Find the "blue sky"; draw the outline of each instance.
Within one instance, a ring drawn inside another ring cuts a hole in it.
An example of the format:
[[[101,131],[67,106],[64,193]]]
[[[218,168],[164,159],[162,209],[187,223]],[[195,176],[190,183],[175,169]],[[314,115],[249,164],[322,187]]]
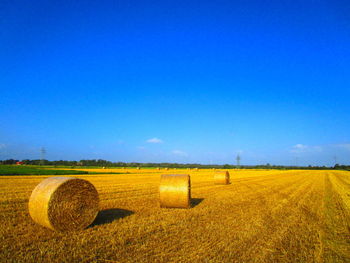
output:
[[[338,163],[350,164],[350,48],[350,4],[346,1],[277,1],[116,1],[0,1],[0,159],[40,158],[40,147],[46,147],[48,160],[105,159],[115,161],[162,162],[235,163],[235,156],[240,153],[243,164],[333,165],[335,155]]]

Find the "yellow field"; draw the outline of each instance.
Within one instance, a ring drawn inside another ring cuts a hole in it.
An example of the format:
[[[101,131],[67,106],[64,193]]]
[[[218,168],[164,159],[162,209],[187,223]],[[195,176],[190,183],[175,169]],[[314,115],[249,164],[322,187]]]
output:
[[[123,174],[78,176],[92,182],[96,187],[100,195],[100,213],[94,224],[86,230],[72,233],[56,233],[33,222],[29,216],[27,207],[30,194],[34,187],[47,176],[4,176],[0,178],[0,261],[5,262],[270,262],[350,262],[350,172],[328,171],[230,170],[232,185],[213,185],[213,170],[181,170],[131,169],[121,170],[112,169]],[[193,205],[191,209],[159,209],[159,182],[161,173],[191,173]],[[108,172],[107,168],[99,171]]]

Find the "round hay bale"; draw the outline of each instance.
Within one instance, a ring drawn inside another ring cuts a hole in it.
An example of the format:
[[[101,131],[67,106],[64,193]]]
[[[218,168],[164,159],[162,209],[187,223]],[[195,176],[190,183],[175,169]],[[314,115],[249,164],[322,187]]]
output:
[[[135,168],[138,170],[140,170],[140,167]]]
[[[214,175],[214,183],[216,184],[225,185],[230,183],[230,175],[228,171],[216,171]]]
[[[165,170],[169,170],[169,168],[165,168]]]
[[[187,174],[175,174],[171,175],[167,174],[162,174],[160,182],[160,207],[165,208],[190,208],[191,190],[190,176]]]
[[[63,231],[80,230],[85,228],[91,224],[97,216],[99,209],[99,198],[98,193],[94,186],[89,182],[85,180],[72,177],[52,177],[44,180],[36,186],[31,195],[29,201],[29,211],[30,215],[35,222],[56,231]]]

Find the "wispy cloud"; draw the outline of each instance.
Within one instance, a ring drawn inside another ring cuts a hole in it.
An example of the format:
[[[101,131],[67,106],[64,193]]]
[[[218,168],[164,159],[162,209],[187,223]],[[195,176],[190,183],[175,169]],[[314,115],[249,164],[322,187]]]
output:
[[[343,144],[338,144],[334,145],[335,147],[343,149],[350,151],[350,143],[345,143]]]
[[[154,138],[149,139],[145,142],[150,143],[163,143],[163,140],[162,140],[158,138],[154,137]]]
[[[2,143],[0,143],[0,149],[2,149],[6,148],[6,145]]]
[[[185,152],[180,150],[174,150],[173,149],[172,154],[180,156],[187,157],[188,155],[189,154]]]
[[[291,152],[302,152],[306,150],[307,148],[308,150],[308,146],[301,144],[297,144],[292,147]]]
[[[301,144],[295,144],[290,150],[291,153],[297,153],[314,152],[320,152],[324,149],[320,146],[312,146]]]

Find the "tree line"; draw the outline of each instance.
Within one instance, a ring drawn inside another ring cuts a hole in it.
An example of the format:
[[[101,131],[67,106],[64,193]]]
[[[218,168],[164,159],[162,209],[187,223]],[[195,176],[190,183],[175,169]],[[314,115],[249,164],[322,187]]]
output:
[[[234,169],[238,168],[247,169],[311,169],[316,170],[327,169],[346,170],[350,170],[350,165],[341,165],[337,164],[334,166],[293,166],[273,165],[269,164],[259,165],[240,165],[240,166],[229,164],[218,165],[212,164],[198,164],[164,163],[150,163],[128,162],[113,162],[101,159],[82,160],[78,161],[59,160],[53,161],[37,159],[33,160],[25,159],[20,161],[27,165],[41,165],[64,166],[78,166],[86,166],[109,167],[137,167],[146,168],[150,167],[171,168],[199,168],[206,169],[210,168],[223,169]],[[0,164],[8,165],[15,164],[20,160],[10,159],[5,160],[0,160]]]

